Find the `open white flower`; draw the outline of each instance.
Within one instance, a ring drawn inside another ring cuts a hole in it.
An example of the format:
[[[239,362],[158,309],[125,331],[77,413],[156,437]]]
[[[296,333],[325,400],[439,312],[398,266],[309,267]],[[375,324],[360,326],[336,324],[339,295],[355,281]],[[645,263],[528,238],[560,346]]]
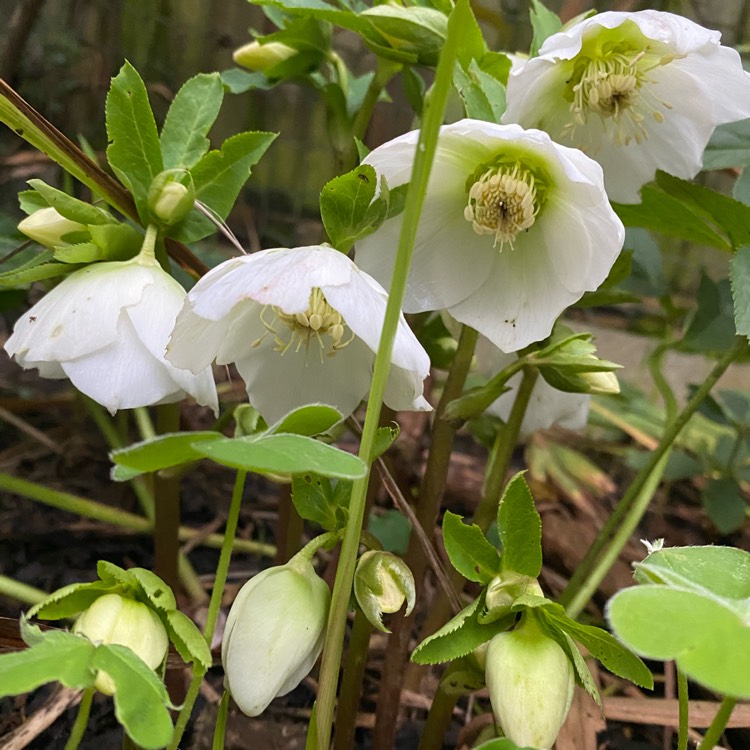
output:
[[[536,431],[548,429],[554,425],[573,431],[581,431],[586,427],[590,401],[589,394],[573,393],[561,391],[548,384],[542,377],[538,377],[534,385],[519,433],[520,439],[526,439]],[[478,370],[490,378],[512,363],[514,357],[499,350],[483,337],[479,337],[475,352]],[[491,404],[487,412],[508,421],[523,375],[518,373],[509,379],[506,385],[509,389]]]
[[[217,394],[210,369],[202,368],[194,373],[178,369],[165,361],[164,354],[168,338],[185,297],[185,290],[151,258],[143,254],[130,261],[98,263],[71,274],[49,292],[18,321],[4,348],[25,369],[38,368],[41,376],[49,378],[69,378],[78,389],[114,413],[118,409],[174,402],[191,394],[200,405],[208,405],[218,413]]]
[[[561,312],[604,281],[623,245],[624,228],[607,201],[600,166],[579,151],[555,144],[544,132],[466,119],[441,129],[414,250],[404,303],[405,312],[447,309],[454,318],[477,329],[505,352],[515,351],[546,337]],[[387,286],[390,280],[403,217],[397,216],[357,243],[356,260],[359,266]],[[385,177],[391,189],[409,180],[419,133],[412,131],[373,150],[364,160]]]
[[[720,33],[706,29],[681,16],[652,10],[636,12],[605,12],[584,20],[546,39],[538,55],[510,73],[507,90],[507,109],[501,120],[545,130],[558,142],[581,148],[604,167],[606,189],[612,200],[636,204],[640,187],[653,178],[657,168],[689,180],[701,169],[703,152],[715,126],[750,117],[750,75],[744,71],[737,51],[720,45]]]
[[[346,416],[350,414],[369,391],[373,364],[380,338],[387,299],[386,291],[369,276],[358,269],[347,256],[327,246],[310,246],[291,249],[277,248],[229,260],[210,271],[191,291],[176,324],[166,357],[174,364],[198,372],[215,358],[220,365],[234,362],[245,382],[249,399],[267,421],[273,422],[300,405],[321,402],[335,407]],[[385,393],[385,402],[395,410],[426,410],[431,408],[422,395],[424,379],[429,371],[429,358],[401,316],[394,345],[391,370]]]

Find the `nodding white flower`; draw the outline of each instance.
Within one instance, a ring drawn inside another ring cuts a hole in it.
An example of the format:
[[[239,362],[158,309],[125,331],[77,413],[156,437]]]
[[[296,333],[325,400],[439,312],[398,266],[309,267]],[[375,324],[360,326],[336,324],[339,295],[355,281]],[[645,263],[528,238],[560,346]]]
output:
[[[540,375],[535,382],[521,426],[519,434],[521,439],[526,439],[536,431],[550,429],[554,424],[571,431],[582,431],[587,425],[590,397],[586,394],[563,392],[550,385]],[[513,362],[515,356],[501,352],[485,338],[480,336],[475,351],[479,371],[491,378]],[[518,372],[508,380],[505,386],[511,389],[505,392],[488,407],[487,412],[508,421],[523,375]]]
[[[600,166],[581,152],[555,144],[545,132],[467,119],[441,128],[414,249],[403,308],[407,312],[447,309],[454,318],[478,330],[505,352],[515,351],[547,336],[560,313],[589,290],[595,290],[607,276],[624,242],[624,228],[607,201]],[[356,244],[356,262],[383,284],[389,284],[403,218],[396,216]],[[413,131],[376,148],[363,160],[385,176],[391,189],[409,180],[419,133]]]
[[[246,384],[249,400],[269,422],[275,421],[300,405],[321,402],[335,407],[347,417],[369,392],[373,363],[380,338],[387,299],[386,291],[342,253],[324,245],[290,249],[278,248],[228,260],[205,275],[189,293],[169,343],[167,357],[174,365],[198,372],[215,358],[219,364],[235,363]],[[427,410],[431,408],[422,395],[424,379],[429,371],[429,358],[401,316],[394,345],[391,370],[385,393],[385,402],[395,410]]]
[[[605,12],[587,19],[546,39],[538,55],[510,73],[507,90],[507,108],[501,120],[546,130],[556,141],[581,148],[603,165],[607,191],[612,200],[628,203],[639,202],[639,188],[653,178],[657,168],[689,180],[701,169],[703,152],[715,126],[750,117],[750,75],[744,71],[738,52],[720,44],[720,32],[708,30],[681,16],[652,10],[636,12]]]
[[[222,643],[222,662],[225,672],[225,683],[241,711],[250,717],[260,715],[275,697],[285,695],[297,686],[309,672],[322,651],[330,599],[329,587],[315,572],[309,558],[303,549],[285,565],[272,567],[251,578],[239,591],[228,616]]]
[[[200,405],[208,405],[218,413],[217,394],[210,369],[202,369],[195,374],[175,367],[164,359],[165,348],[177,315],[184,301],[185,291],[152,257],[142,254],[130,261],[97,263],[68,276],[19,319],[4,349],[25,369],[38,368],[41,376],[49,378],[69,378],[76,388],[114,413],[118,409],[174,402],[191,394]]]

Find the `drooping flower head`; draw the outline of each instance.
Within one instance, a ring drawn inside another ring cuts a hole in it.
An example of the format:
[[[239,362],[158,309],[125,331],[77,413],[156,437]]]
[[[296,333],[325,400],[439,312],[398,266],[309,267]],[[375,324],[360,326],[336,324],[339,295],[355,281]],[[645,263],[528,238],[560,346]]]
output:
[[[202,368],[193,373],[175,367],[164,359],[166,344],[185,295],[185,289],[162,269],[152,256],[142,254],[130,261],[93,264],[68,276],[19,319],[4,349],[25,369],[38,368],[41,376],[49,378],[69,378],[76,388],[114,413],[119,409],[179,401],[188,394],[218,412],[217,394],[210,369]]]
[[[703,152],[715,126],[750,117],[750,75],[744,72],[738,52],[720,44],[720,32],[708,30],[681,16],[652,10],[636,12],[604,12],[545,39],[538,55],[510,73],[507,90],[507,109],[501,121],[546,130],[556,141],[580,148],[603,166],[607,191],[612,200],[636,204],[640,187],[653,178],[657,168],[689,180],[701,169]]]
[[[513,352],[547,336],[560,313],[589,290],[595,290],[607,276],[624,242],[624,228],[607,201],[600,166],[578,150],[558,145],[544,132],[466,119],[441,129],[414,249],[403,308],[407,313],[447,309],[454,318],[477,329],[504,351]],[[403,218],[396,216],[356,245],[356,262],[385,286],[389,284]],[[419,134],[413,131],[376,148],[365,158],[394,187],[408,182]]]
[[[199,372],[215,358],[219,364],[234,362],[245,382],[250,401],[268,421],[275,421],[296,407],[311,403],[327,403],[349,416],[369,390],[373,364],[382,328],[387,298],[385,290],[343,254],[326,245],[288,249],[271,249],[223,262],[201,279],[189,294],[169,344],[167,358],[175,365]],[[422,396],[423,382],[429,371],[429,359],[402,317],[394,344],[391,372],[384,396],[387,404],[397,410],[425,410],[431,408]]]

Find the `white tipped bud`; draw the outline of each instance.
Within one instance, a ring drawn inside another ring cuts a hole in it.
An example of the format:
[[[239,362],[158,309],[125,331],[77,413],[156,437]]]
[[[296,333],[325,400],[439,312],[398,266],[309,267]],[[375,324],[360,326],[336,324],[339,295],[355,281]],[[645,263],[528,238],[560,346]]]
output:
[[[31,239],[48,248],[53,248],[70,244],[63,239],[67,235],[77,232],[87,232],[86,225],[64,218],[55,208],[49,207],[37,210],[18,224],[18,230]]]
[[[383,625],[382,618],[383,614],[397,612],[406,603],[406,616],[410,614],[415,604],[416,594],[414,577],[406,563],[398,557],[390,552],[371,550],[361,556],[357,565],[354,581],[354,589],[357,602],[370,623],[383,632],[391,632]]]
[[[606,372],[595,372],[581,373],[580,377],[588,384],[589,388],[588,392],[594,394],[616,394],[620,393],[620,388],[618,379],[614,372],[608,371]]]
[[[486,653],[485,677],[495,718],[506,737],[519,746],[547,750],[551,748],[568,714],[574,691],[574,671],[569,659],[557,642],[543,633],[535,621],[527,615],[515,630],[498,634],[491,640]]]
[[[238,48],[233,54],[233,59],[236,64],[254,71],[264,72],[299,53],[296,49],[280,42],[270,42],[263,44],[255,41]]]
[[[143,603],[114,594],[107,594],[100,597],[86,610],[80,615],[73,628],[74,632],[85,636],[95,644],[115,644],[128,647],[152,669],[156,669],[165,658],[169,642],[164,626],[156,613]],[[100,671],[97,676],[95,685],[98,690],[108,695],[114,695],[116,685],[106,672]]]

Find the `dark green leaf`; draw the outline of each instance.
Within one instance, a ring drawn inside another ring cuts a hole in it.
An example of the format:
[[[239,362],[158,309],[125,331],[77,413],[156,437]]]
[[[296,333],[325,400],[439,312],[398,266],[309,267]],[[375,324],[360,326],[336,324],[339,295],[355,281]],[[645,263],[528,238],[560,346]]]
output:
[[[443,539],[446,551],[453,566],[456,570],[469,580],[486,585],[500,572],[500,557],[497,551],[487,540],[480,528],[474,524],[470,525],[464,524],[460,516],[446,510],[443,520]]]
[[[737,481],[731,478],[720,478],[716,479],[710,479],[702,493],[701,497],[705,510],[720,533],[727,534],[736,531],[742,527],[747,517],[748,506],[741,488]]]
[[[292,476],[292,500],[299,515],[303,518],[317,524],[330,532],[339,528],[340,516],[333,485],[330,479],[312,474],[305,474]]]
[[[262,156],[276,137],[276,134],[259,132],[244,132],[231,137],[224,142],[219,150],[209,151],[191,170],[196,192],[196,199],[208,207],[221,219],[226,219],[240,191],[250,176],[252,168]],[[207,236],[215,231],[215,226],[211,221],[194,210],[186,219],[175,227],[170,236],[183,242],[194,242]]]
[[[736,334],[750,337],[750,245],[744,245],[737,250],[731,261],[730,277]]]
[[[402,556],[406,554],[411,533],[411,525],[407,518],[398,510],[387,510],[381,513],[371,512],[369,520],[367,530],[377,538],[386,550]]]
[[[687,351],[709,352],[724,351],[733,345],[736,333],[730,284],[728,280],[715,282],[703,272],[697,294],[698,308],[693,313],[688,323],[680,348]]]
[[[522,473],[518,473],[509,482],[503,494],[498,511],[498,531],[502,546],[502,570],[511,570],[531,578],[537,578],[541,572],[542,562],[541,535],[541,519],[535,507],[534,501]]]
[[[703,160],[703,168],[707,170],[722,169],[750,165],[750,119],[747,119],[719,126],[714,132],[704,153]]]
[[[161,133],[160,141],[165,169],[180,168],[190,169],[203,157],[210,147],[210,142],[206,136],[217,117],[223,100],[223,87],[218,73],[197,75],[186,82],[177,93],[168,111]]]
[[[106,101],[106,123],[108,139],[107,158],[111,167],[121,181],[132,193],[140,216],[145,222],[148,216],[147,201],[149,187],[154,178],[163,168],[158,132],[144,83],[133,66],[126,62],[112,82]]]
[[[384,426],[378,428],[375,439],[373,449],[373,460],[379,457],[386,452],[399,436],[400,430],[398,424],[394,423],[392,425]]]
[[[253,89],[266,90],[273,88],[277,82],[269,80],[262,72],[250,72],[237,68],[232,68],[221,73],[222,84],[233,94],[240,94]]]

